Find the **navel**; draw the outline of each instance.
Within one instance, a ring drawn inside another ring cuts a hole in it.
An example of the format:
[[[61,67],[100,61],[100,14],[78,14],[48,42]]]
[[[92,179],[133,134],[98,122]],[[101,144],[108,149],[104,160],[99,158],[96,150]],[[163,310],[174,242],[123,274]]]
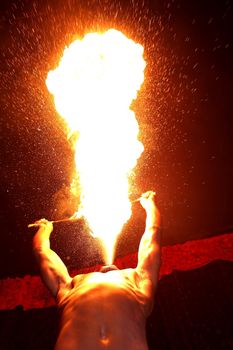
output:
[[[110,341],[109,337],[109,333],[106,326],[102,326],[100,329],[100,340],[101,344],[105,345],[106,346],[108,345]]]

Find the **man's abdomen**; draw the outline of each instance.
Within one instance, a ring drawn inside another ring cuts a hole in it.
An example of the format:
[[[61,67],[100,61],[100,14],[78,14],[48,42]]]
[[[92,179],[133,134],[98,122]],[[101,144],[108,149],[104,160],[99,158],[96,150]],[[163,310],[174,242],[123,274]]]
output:
[[[88,349],[95,350],[101,349],[124,350],[144,350],[148,349],[146,341],[145,330],[145,317],[140,306],[137,301],[132,298],[131,294],[110,287],[109,294],[107,285],[105,288],[95,288],[86,294],[73,293],[62,309],[61,327],[55,350],[73,350],[80,349],[84,350]]]

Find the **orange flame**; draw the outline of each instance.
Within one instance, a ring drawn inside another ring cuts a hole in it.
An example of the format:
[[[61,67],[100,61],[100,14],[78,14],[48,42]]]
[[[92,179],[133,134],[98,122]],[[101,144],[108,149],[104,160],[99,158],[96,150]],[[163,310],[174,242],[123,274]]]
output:
[[[132,102],[136,97],[144,78],[145,62],[143,58],[143,47],[129,39],[119,31],[112,29],[104,33],[89,33],[81,40],[76,40],[65,50],[58,67],[54,70],[49,72],[46,82],[48,89],[54,96],[55,105],[57,110],[66,121],[69,130],[68,136],[78,132],[79,137],[75,142],[75,162],[81,188],[81,212],[88,222],[93,235],[101,239],[105,248],[105,257],[106,263],[112,263],[114,255],[114,248],[117,236],[120,232],[123,225],[131,216],[131,204],[129,200],[129,176],[143,150],[143,145],[138,140],[139,127],[133,111],[129,108]],[[76,185],[75,180],[71,187]]]

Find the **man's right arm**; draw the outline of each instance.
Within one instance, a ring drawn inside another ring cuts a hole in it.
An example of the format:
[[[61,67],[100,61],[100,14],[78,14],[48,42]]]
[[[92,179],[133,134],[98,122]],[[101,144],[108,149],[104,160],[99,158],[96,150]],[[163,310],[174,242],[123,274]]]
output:
[[[136,270],[139,276],[140,286],[144,291],[146,295],[152,296],[156,288],[158,279],[161,257],[161,223],[160,214],[158,209],[155,203],[155,192],[149,191],[142,195],[140,202],[146,212],[146,226],[145,231],[141,239],[139,247],[138,256],[138,264]]]
[[[35,225],[39,228],[33,239],[33,250],[41,270],[41,276],[45,284],[55,298],[60,288],[68,288],[72,280],[69,274],[65,265],[60,258],[54,251],[50,249],[50,235],[53,229],[52,223],[44,219],[43,219],[36,222]]]

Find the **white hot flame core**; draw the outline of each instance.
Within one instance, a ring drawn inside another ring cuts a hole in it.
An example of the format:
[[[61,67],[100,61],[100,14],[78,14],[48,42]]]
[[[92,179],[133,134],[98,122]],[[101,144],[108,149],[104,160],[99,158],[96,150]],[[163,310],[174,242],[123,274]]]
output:
[[[139,127],[133,111],[129,107],[136,97],[144,78],[145,62],[143,58],[143,47],[128,38],[119,31],[112,29],[104,33],[89,33],[81,40],[76,40],[65,50],[58,67],[54,70],[49,72],[46,82],[48,89],[54,96],[56,109],[65,120],[69,129],[69,135],[78,132],[79,136],[75,144],[75,159],[76,169],[79,176],[81,189],[81,202],[82,212],[88,222],[94,236],[99,237],[103,242],[105,249],[105,259],[107,263],[112,263],[116,239],[121,230],[123,225],[131,217],[131,205],[129,199],[129,176],[143,150],[143,145],[138,140]]]

